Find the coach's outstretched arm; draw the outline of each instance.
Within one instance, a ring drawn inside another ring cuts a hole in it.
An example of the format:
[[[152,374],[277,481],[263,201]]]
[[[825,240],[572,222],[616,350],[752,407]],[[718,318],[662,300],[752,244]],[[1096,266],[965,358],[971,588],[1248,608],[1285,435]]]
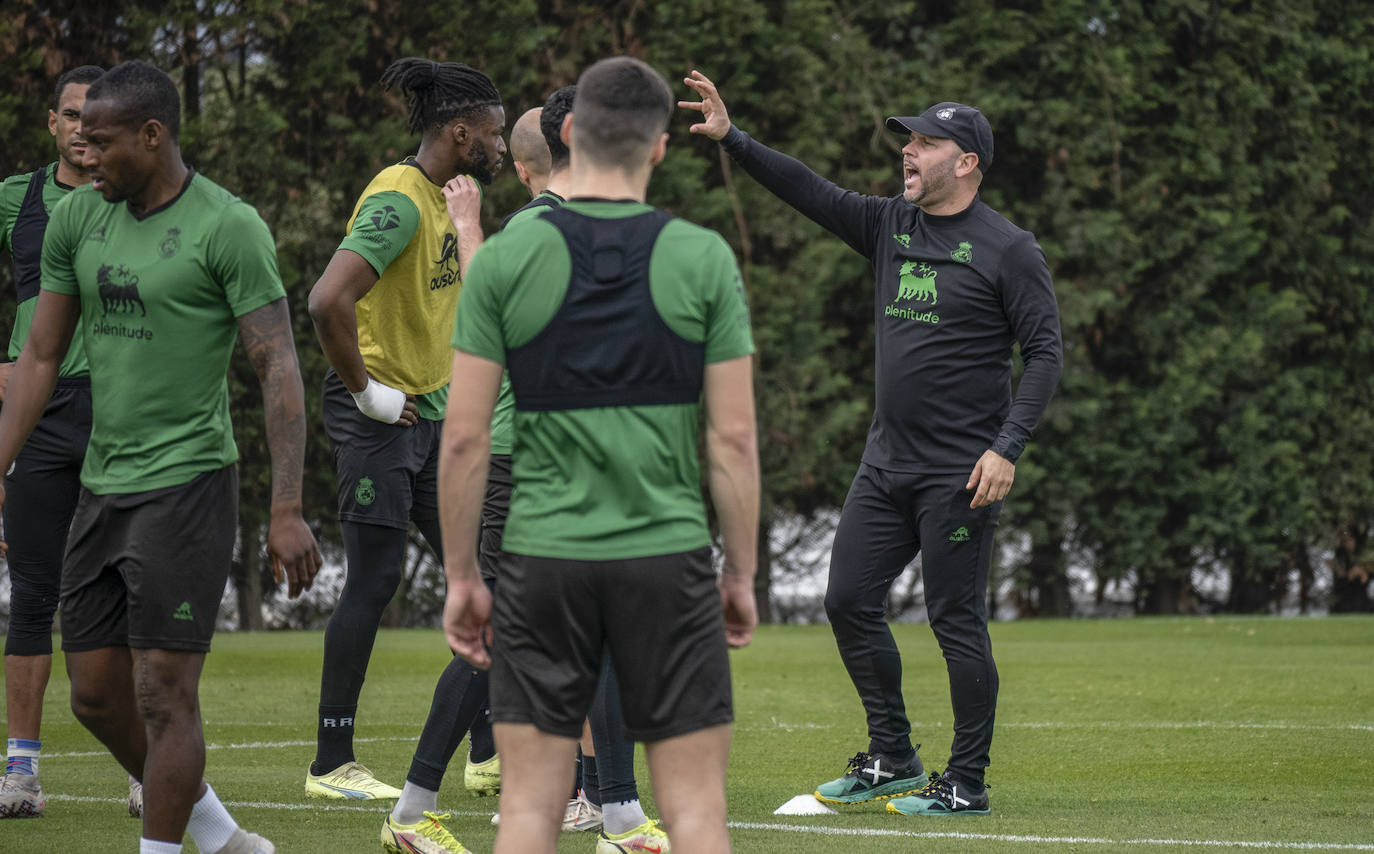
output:
[[[817,174],[800,161],[761,144],[733,125],[715,84],[699,71],[694,70],[683,82],[703,99],[699,102],[679,101],[678,107],[701,112],[703,120],[691,126],[690,131],[720,142],[725,151],[762,185],[790,205],[838,237],[862,255],[871,259],[876,239],[879,213],[885,200],[844,189]]]
[[[0,410],[0,474],[7,472],[42,416],[55,387],[60,365],[68,349],[80,317],[80,299],[76,296],[40,290],[28,338],[9,378],[3,406]],[[6,494],[0,481],[0,507]],[[0,552],[5,552],[6,544],[0,540]]]
[[[271,461],[272,493],[267,548],[275,582],[288,582],[288,595],[291,599],[308,589],[323,562],[318,546],[303,518],[302,478],[306,439],[306,424],[303,386],[291,328],[290,314],[286,299],[282,298],[248,312],[238,319],[239,334],[262,387],[267,441]]]
[[[705,366],[704,395],[706,410],[706,444],[709,468],[709,487],[720,525],[724,557],[724,571],[720,583],[727,638],[730,647],[743,647],[750,642],[758,621],[754,584],[756,571],[760,481],[752,374],[752,357],[746,356]]]

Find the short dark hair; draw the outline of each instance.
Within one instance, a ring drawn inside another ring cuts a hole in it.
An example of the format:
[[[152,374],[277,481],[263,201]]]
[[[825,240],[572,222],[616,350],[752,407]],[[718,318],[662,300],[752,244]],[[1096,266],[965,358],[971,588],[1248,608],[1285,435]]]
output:
[[[93,65],[84,65],[68,70],[58,78],[53,93],[51,110],[56,111],[59,107],[62,95],[68,84],[88,85],[96,81],[105,73],[103,68]]]
[[[550,152],[553,170],[566,168],[570,161],[570,150],[561,138],[561,129],[565,118],[572,110],[577,88],[576,84],[559,88],[544,103],[540,117],[540,129]]]
[[[500,95],[493,83],[485,74],[463,63],[451,62],[438,62],[421,57],[407,57],[394,61],[383,73],[381,82],[384,89],[399,88],[406,98],[409,106],[409,127],[412,132],[423,134],[440,127],[457,118],[469,118],[488,108],[501,106]]]
[[[114,67],[94,81],[87,93],[87,102],[96,100],[113,101],[119,121],[129,126],[140,127],[149,120],[156,120],[164,126],[173,140],[178,140],[180,124],[180,96],[174,83],[166,73],[152,65],[139,60],[130,60]]]
[[[641,60],[621,56],[599,61],[586,70],[579,79],[573,108],[574,116],[573,133],[580,156],[585,156],[599,165],[635,168],[646,158],[652,145],[667,128],[674,105],[673,94],[663,76]]]

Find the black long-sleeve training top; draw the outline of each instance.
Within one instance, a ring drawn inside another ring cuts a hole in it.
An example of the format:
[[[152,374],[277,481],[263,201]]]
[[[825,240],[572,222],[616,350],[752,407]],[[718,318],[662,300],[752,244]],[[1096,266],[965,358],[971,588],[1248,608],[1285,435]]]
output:
[[[1031,233],[1018,227],[977,199],[960,214],[932,216],[899,196],[867,196],[838,187],[793,158],[768,148],[733,126],[721,142],[727,153],[763,186],[870,260],[875,270],[876,377],[875,412],[862,461],[874,467],[899,472],[939,474],[968,472],[988,448],[1015,463],[1049,402],[1061,374],[1062,348],[1057,304],[1045,255]],[[1011,391],[1012,345],[1019,341],[1025,369],[1013,403]]]

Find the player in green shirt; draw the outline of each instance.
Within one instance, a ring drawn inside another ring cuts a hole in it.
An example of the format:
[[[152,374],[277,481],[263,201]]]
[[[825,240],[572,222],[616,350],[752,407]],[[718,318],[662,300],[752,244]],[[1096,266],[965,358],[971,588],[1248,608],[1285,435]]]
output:
[[[678,852],[728,852],[724,783],[733,713],[727,647],[748,644],[757,620],[753,592],[758,501],[758,470],[752,387],[752,342],[743,291],[733,256],[721,237],[643,204],[649,177],[665,152],[673,95],[660,75],[639,60],[622,57],[596,63],[581,76],[571,118],[564,125],[572,150],[571,196],[567,205],[508,228],[485,243],[472,260],[455,327],[452,383],[441,457],[441,504],[448,585],[444,627],[453,649],[478,666],[490,663],[493,719],[503,766],[502,815],[495,852],[554,852],[571,778],[571,758],[607,651],[621,680],[627,734],[645,743],[657,800]],[[475,547],[490,444],[490,421],[503,369],[509,370],[517,407],[512,459],[515,487],[504,537],[495,603],[479,578]],[[696,433],[704,396],[711,493],[721,522],[725,564],[718,587],[701,493]],[[599,839],[598,852],[645,847],[639,830]]]
[[[9,466],[44,409],[73,335],[80,334],[90,358],[93,395],[92,432],[63,572],[63,641],[75,715],[146,788],[140,854],[177,854],[188,830],[200,851],[218,854],[271,854],[271,842],[239,828],[202,777],[206,755],[196,693],[233,554],[237,512],[237,457],[228,410],[226,373],[235,338],[241,337],[262,386],[274,486],[267,550],[278,579],[288,578],[290,596],[309,586],[320,564],[319,550],[301,515],[301,484],[305,434],[304,400],[272,235],[255,210],[183,164],[179,149],[180,97],[170,77],[148,64],[131,60],[92,83],[81,115],[90,185],[71,192],[53,210],[42,253],[42,292],[0,416],[0,467]]]
[[[11,613],[5,648],[5,688],[9,735],[6,769],[0,788],[0,818],[42,816],[46,807],[38,774],[43,695],[52,669],[52,627],[60,589],[62,556],[80,488],[79,474],[89,436],[91,403],[88,366],[79,339],[75,340],[59,368],[58,384],[37,427],[3,482],[11,500],[3,507],[11,585]],[[51,209],[75,187],[90,181],[82,162],[87,144],[81,134],[80,114],[88,88],[104,71],[96,66],[82,66],[66,72],[57,80],[47,125],[55,140],[59,159],[48,166],[6,179],[0,186],[0,250],[8,248],[13,254],[17,308],[9,349],[10,359],[18,357],[26,339],[40,288],[42,243]],[[14,364],[0,362],[0,402]],[[131,783],[131,810],[140,809],[141,793],[136,782]]]

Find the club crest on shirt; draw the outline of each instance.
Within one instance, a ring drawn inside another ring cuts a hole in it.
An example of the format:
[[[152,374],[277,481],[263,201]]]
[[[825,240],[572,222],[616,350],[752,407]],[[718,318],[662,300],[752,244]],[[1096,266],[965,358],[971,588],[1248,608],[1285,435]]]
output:
[[[162,258],[167,259],[175,256],[179,250],[181,245],[180,238],[180,231],[177,227],[169,228],[163,239],[159,244],[159,254]]]

